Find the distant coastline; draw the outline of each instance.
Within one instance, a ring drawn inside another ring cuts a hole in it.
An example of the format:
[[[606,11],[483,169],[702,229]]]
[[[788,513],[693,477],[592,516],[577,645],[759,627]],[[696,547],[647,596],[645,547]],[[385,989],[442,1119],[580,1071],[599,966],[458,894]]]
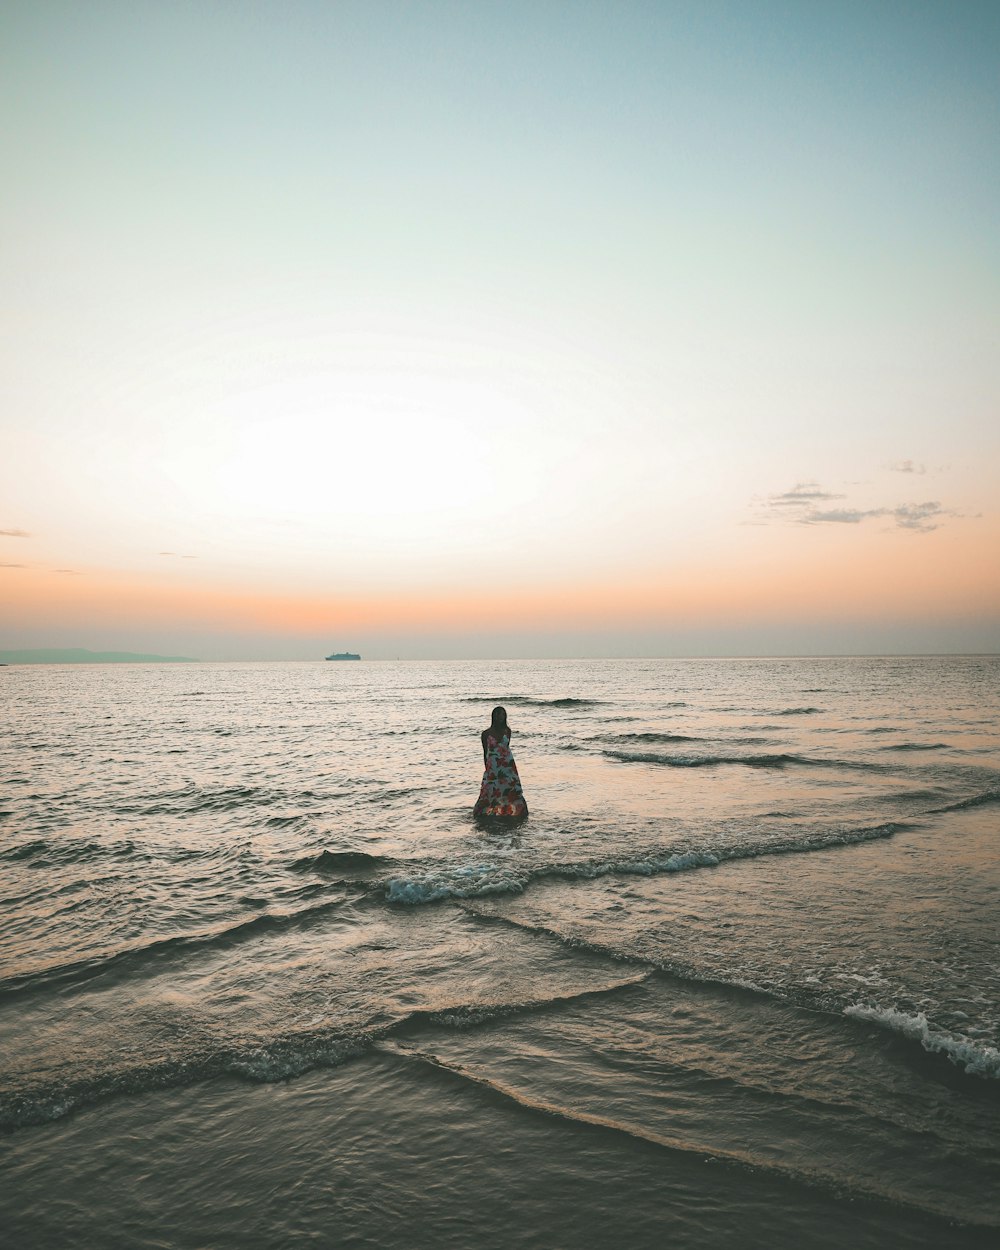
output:
[[[116,663],[193,663],[198,661],[192,657],[134,653],[121,651],[92,651],[82,648],[42,648],[40,649],[0,650],[0,664],[9,665],[19,664]]]

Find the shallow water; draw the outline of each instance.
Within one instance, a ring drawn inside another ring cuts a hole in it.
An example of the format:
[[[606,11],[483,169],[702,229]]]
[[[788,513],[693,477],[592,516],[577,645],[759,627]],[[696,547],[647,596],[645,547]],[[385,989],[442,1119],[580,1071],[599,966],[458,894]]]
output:
[[[991,1245],[1000,1226],[1000,868],[998,864],[1000,659],[974,658],[9,667],[0,678],[6,733],[0,743],[0,1116],[4,1174],[0,1216],[44,1245],[293,1245],[336,1235],[335,1245],[639,1245],[765,1245]],[[515,828],[472,821],[482,762],[478,735],[495,701],[506,704],[531,817]],[[107,1195],[95,1193],[95,1169],[115,1182]],[[522,1216],[512,1234],[509,1193],[517,1193]]]

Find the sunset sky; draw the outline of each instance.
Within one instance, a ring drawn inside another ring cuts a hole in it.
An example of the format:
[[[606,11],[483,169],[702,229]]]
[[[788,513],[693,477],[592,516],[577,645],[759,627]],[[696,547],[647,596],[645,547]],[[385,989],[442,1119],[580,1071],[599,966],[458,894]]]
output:
[[[0,0],[2,391],[0,438],[0,648],[79,646],[227,658],[312,658],[347,647],[371,658],[959,651],[1000,650],[1000,3],[914,0],[467,3],[325,0],[274,3]]]

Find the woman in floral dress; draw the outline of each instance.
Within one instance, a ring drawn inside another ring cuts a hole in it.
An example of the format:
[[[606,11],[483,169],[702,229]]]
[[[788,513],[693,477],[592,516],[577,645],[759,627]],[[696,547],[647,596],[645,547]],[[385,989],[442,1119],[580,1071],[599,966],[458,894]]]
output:
[[[479,797],[473,810],[475,816],[523,818],[528,814],[516,764],[509,746],[511,731],[507,721],[506,710],[500,706],[493,709],[491,725],[481,733],[485,768]]]

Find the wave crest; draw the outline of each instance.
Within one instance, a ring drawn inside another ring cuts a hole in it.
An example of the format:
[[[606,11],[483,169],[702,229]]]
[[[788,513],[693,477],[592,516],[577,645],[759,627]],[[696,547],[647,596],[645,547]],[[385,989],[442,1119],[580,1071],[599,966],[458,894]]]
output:
[[[391,859],[359,851],[332,851],[325,849],[317,855],[303,857],[293,862],[290,866],[293,871],[302,872],[336,873],[347,872],[351,873],[372,871],[391,863]]]
[[[790,764],[826,763],[826,761],[816,761],[787,753],[769,753],[742,755],[732,754],[711,754],[697,755],[681,753],[667,755],[660,753],[609,749],[602,752],[606,757],[626,763],[645,763],[668,767],[681,767],[692,768],[717,766],[731,764],[760,768],[782,768]]]
[[[408,905],[419,905],[449,899],[471,899],[491,894],[514,894],[523,892],[530,884],[550,878],[589,880],[615,874],[648,876],[715,867],[725,862],[784,854],[808,853],[890,837],[908,826],[891,822],[875,826],[835,830],[779,842],[764,842],[735,846],[652,849],[635,857],[543,864],[516,871],[507,866],[488,863],[452,867],[447,865],[388,880],[384,885],[386,901]]]
[[[1000,785],[995,785],[980,793],[941,807],[930,809],[932,814],[938,814],[965,810],[993,804],[1000,803]]]
[[[665,743],[680,742],[689,742],[704,741],[704,739],[696,736],[663,732],[634,732],[614,735],[612,741],[624,742]]]
[[[545,699],[528,696],[507,696],[501,702],[506,705],[566,708],[586,708],[604,705],[605,701],[592,699],[569,697],[550,699]],[[499,701],[490,696],[470,696],[465,698],[463,702],[495,704]]]
[[[964,1069],[968,1074],[985,1078],[1000,1079],[1000,1050],[994,1047],[978,1043],[934,1027],[923,1013],[910,1014],[891,1008],[855,1004],[844,1008],[844,1015],[874,1024],[917,1042],[929,1053],[943,1054],[954,1064]]]

